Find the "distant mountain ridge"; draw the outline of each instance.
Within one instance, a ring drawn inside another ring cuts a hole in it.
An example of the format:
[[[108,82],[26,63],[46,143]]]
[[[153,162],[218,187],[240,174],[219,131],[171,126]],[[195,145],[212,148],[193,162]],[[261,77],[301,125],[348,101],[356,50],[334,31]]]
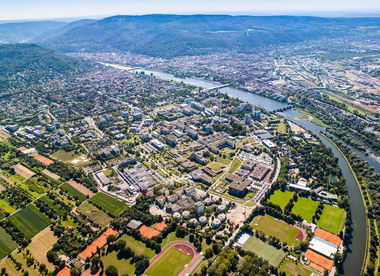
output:
[[[364,32],[380,31],[380,18],[373,17],[365,18],[328,18],[293,16],[241,16],[219,15],[176,15],[154,14],[153,15],[129,16],[124,15],[109,17],[99,20],[79,20],[43,32],[31,39],[35,43],[65,52],[74,52],[85,51],[90,52],[105,51],[112,52],[125,51],[159,57],[169,58],[178,56],[204,54],[220,51],[233,50],[244,52],[252,52],[258,47],[265,47],[278,44],[312,40],[327,37],[331,38],[354,35],[360,35]],[[371,30],[363,30],[367,28]]]

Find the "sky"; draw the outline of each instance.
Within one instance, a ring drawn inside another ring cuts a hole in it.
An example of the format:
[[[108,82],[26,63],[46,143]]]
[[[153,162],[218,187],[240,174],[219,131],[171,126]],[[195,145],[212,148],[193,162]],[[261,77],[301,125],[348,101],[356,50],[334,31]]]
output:
[[[101,17],[120,14],[140,14],[163,13],[191,14],[196,13],[204,13],[247,14],[269,15],[278,14],[294,14],[301,15],[330,14],[335,15],[354,14],[361,14],[380,13],[380,0],[0,0],[0,21],[9,20],[40,19],[48,18],[87,17],[92,17],[97,16]]]

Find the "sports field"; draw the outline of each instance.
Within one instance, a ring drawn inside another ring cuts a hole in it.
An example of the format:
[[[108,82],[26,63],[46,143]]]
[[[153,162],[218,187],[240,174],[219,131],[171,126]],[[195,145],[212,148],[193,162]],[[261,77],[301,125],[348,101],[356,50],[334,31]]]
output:
[[[254,253],[260,257],[268,261],[272,266],[277,267],[278,267],[282,260],[286,255],[286,253],[282,250],[277,249],[262,241],[254,236],[253,236],[248,239],[248,241],[243,245],[243,249]]]
[[[179,274],[184,268],[186,264],[190,263],[192,259],[191,257],[177,249],[173,247],[171,247],[146,271],[146,275],[151,276],[159,276],[163,275],[168,276],[175,276]]]
[[[61,189],[67,192],[77,199],[82,202],[87,199],[85,195],[80,192],[67,183],[64,183],[61,187]]]
[[[25,236],[27,238],[31,238],[45,228],[51,223],[50,219],[39,211],[33,204],[29,204],[26,208],[10,216],[9,219]]]
[[[114,216],[117,216],[121,214],[127,207],[127,205],[121,201],[118,200],[106,194],[99,192],[90,198],[90,202],[94,203],[97,207],[98,206],[110,214]]]
[[[343,229],[344,223],[345,212],[344,210],[337,207],[328,205],[324,205],[324,207],[322,213],[319,220],[317,221],[317,225],[323,229],[324,229],[332,233],[337,234]]]
[[[298,235],[299,230],[281,221],[277,220],[270,216],[266,215],[262,217],[257,217],[253,220],[252,225],[254,229],[264,232],[267,235],[273,236],[277,238],[282,242],[286,242],[289,246],[294,245],[300,243],[296,239],[297,233]]]
[[[319,203],[318,201],[314,201],[310,198],[298,197],[298,198],[297,202],[294,202],[294,206],[291,212],[295,214],[295,215],[299,215],[305,220],[310,223],[312,222],[312,217],[313,217],[315,213]]]
[[[48,227],[42,231],[35,236],[33,238],[31,242],[28,246],[27,249],[29,249],[32,256],[39,262],[45,264],[48,270],[52,271],[54,270],[54,266],[52,263],[48,262],[46,255],[49,250],[52,249],[53,245],[57,242],[58,239],[50,229],[50,227]]]
[[[0,228],[0,259],[7,255],[12,251],[18,247],[18,244],[14,241],[12,239],[8,234],[3,228]]]
[[[278,270],[280,272],[285,272],[287,276],[288,275],[293,275],[308,276],[312,274],[312,271],[310,270],[300,263],[297,264],[292,261],[288,259],[285,259],[282,263]]]
[[[97,224],[102,228],[106,227],[111,222],[112,218],[107,214],[89,202],[85,201],[77,208],[77,212],[83,215],[89,219],[91,221]]]
[[[289,200],[293,197],[293,193],[289,191],[285,191],[283,192],[280,190],[276,190],[271,196],[269,199],[269,203],[270,202],[281,207],[282,210],[284,210],[285,206],[288,204]]]

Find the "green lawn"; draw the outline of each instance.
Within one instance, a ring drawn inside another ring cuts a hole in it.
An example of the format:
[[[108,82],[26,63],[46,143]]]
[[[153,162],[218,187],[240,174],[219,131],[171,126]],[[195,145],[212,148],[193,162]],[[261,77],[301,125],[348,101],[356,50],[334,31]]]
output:
[[[72,196],[76,198],[81,202],[82,202],[88,198],[82,193],[77,190],[69,184],[68,183],[64,183],[61,187],[61,189],[67,192],[72,195]]]
[[[10,206],[10,204],[6,201],[2,199],[0,199],[0,208],[6,212],[10,214],[11,214],[16,211],[16,209]]]
[[[270,216],[266,215],[262,217],[257,217],[253,220],[252,225],[254,229],[264,232],[267,235],[273,236],[277,238],[282,242],[286,242],[290,246],[300,243],[295,239],[299,231],[299,230],[285,223],[275,219]]]
[[[151,276],[159,276],[163,275],[168,276],[175,276],[179,274],[184,268],[186,264],[190,263],[192,258],[186,254],[173,247],[171,247],[147,270],[146,275]]]
[[[65,163],[68,163],[76,167],[82,167],[86,165],[92,161],[84,155],[82,154],[77,155],[72,152],[67,152],[63,150],[58,150],[58,151],[54,153],[49,157],[51,157]]]
[[[10,235],[2,228],[0,228],[0,259],[7,255],[12,251],[18,247],[18,244],[14,241],[12,239]]]
[[[284,210],[285,206],[288,204],[289,200],[293,197],[293,193],[289,191],[285,191],[283,192],[280,190],[276,190],[271,196],[269,199],[269,203],[270,202],[281,207],[282,210]]]
[[[208,165],[207,166],[216,171],[220,170],[221,169],[226,167],[226,165],[214,162],[215,163],[212,163]]]
[[[149,257],[150,260],[155,254],[154,250],[151,249],[146,247],[144,243],[135,239],[132,237],[125,234],[119,238],[126,241],[126,246],[131,248],[135,253],[136,254],[141,255],[145,255]]]
[[[118,259],[117,256],[118,252],[117,251],[113,251],[108,254],[104,256],[100,257],[103,262],[105,270],[108,266],[112,265],[118,268],[119,275],[134,275],[135,269],[135,264],[131,264],[130,261],[132,259]]]
[[[295,202],[292,211],[295,215],[299,215],[305,220],[310,223],[312,222],[312,218],[314,215],[319,203],[319,201],[314,201],[310,198],[298,197],[298,198],[297,202]]]
[[[277,267],[278,267],[282,260],[286,255],[286,253],[282,250],[276,249],[275,247],[271,246],[268,244],[253,236],[248,239],[248,241],[243,245],[243,249],[254,253],[260,257],[268,261],[272,266]]]
[[[226,158],[223,158],[223,154],[221,158],[219,155],[215,155],[215,162],[220,163],[225,165],[229,165],[230,164],[232,160],[227,156],[229,155],[226,155]]]
[[[297,264],[292,261],[288,259],[285,259],[282,263],[278,270],[280,272],[285,272],[287,276],[288,275],[293,275],[308,276],[312,274],[312,271],[310,270],[300,263]]]
[[[337,234],[343,229],[344,224],[345,212],[344,210],[337,207],[328,205],[324,205],[324,210],[323,208],[322,214],[317,222],[318,227],[322,228],[332,233]]]
[[[240,167],[241,163],[240,159],[236,158],[232,161],[232,163],[228,172],[228,173],[232,174]]]
[[[52,221],[45,215],[40,212],[35,205],[29,204],[26,208],[10,216],[9,219],[25,236],[27,238],[31,238],[42,230],[46,228]]]
[[[112,220],[112,218],[106,213],[99,209],[88,201],[84,201],[77,209],[77,212],[83,215],[89,219],[91,221],[103,228],[109,225]]]
[[[99,192],[89,199],[91,200],[90,201],[113,216],[117,216],[121,214],[127,207],[127,205],[123,202],[116,199],[106,194]]]

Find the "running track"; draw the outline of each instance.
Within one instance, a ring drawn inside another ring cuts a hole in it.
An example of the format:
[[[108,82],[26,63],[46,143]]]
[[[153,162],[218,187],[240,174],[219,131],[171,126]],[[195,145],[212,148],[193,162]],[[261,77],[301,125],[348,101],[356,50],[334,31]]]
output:
[[[170,248],[173,247],[192,257],[192,259],[190,263],[177,275],[181,276],[185,276],[192,267],[198,260],[201,256],[196,250],[194,246],[191,244],[187,242],[174,242],[170,244],[165,248],[165,249],[152,260],[148,268],[145,270],[144,275],[151,266]]]

